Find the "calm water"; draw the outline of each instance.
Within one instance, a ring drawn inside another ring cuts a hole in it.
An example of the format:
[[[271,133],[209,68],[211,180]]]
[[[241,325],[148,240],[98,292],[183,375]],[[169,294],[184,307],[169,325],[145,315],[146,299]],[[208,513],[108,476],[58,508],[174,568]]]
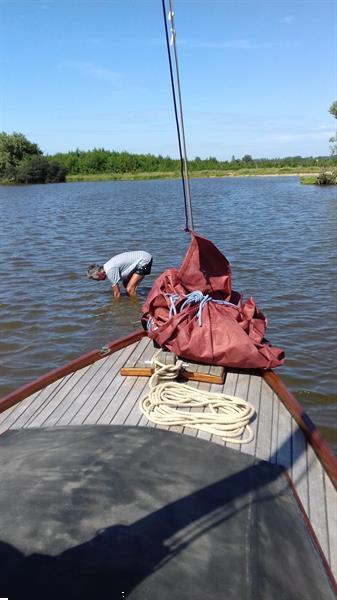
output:
[[[183,208],[180,181],[151,181],[147,182],[103,182],[14,187],[0,186],[1,277],[0,290],[1,325],[0,356],[1,395],[78,356],[139,328],[140,309],[155,277],[168,266],[179,266],[190,239],[183,231]],[[300,185],[296,177],[278,178],[244,178],[195,180],[191,181],[196,231],[210,238],[230,260],[233,273],[233,287],[246,297],[252,295],[269,320],[268,337],[272,343],[285,349],[287,362],[278,372],[337,450],[335,347],[336,339],[336,189]],[[138,300],[113,301],[108,282],[97,283],[86,280],[85,269],[90,262],[102,263],[118,252],[140,248],[150,251],[154,256],[153,274],[145,279]]]

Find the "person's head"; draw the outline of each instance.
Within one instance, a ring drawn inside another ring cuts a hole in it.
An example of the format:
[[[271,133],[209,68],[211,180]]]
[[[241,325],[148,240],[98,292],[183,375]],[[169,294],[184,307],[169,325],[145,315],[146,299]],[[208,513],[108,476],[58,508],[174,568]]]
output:
[[[90,264],[87,270],[87,277],[94,280],[98,281],[106,279],[106,274],[103,267],[96,264]]]

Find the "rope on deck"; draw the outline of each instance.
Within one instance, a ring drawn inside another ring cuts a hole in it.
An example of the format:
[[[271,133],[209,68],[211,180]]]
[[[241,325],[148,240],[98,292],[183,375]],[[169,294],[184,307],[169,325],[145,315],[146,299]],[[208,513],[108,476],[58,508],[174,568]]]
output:
[[[183,363],[180,359],[173,365],[162,364],[157,358],[160,351],[153,356],[152,360],[155,370],[149,381],[149,393],[140,400],[140,409],[149,421],[160,425],[189,427],[222,437],[224,441],[239,444],[249,443],[253,438],[253,433],[249,423],[255,412],[254,407],[244,399],[234,396],[221,393],[206,392],[176,381]]]

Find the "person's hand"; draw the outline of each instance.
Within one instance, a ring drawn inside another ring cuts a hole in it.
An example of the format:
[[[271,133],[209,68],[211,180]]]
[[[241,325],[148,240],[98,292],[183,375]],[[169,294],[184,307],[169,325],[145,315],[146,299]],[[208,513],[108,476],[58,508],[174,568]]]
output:
[[[121,295],[120,289],[118,284],[116,284],[112,286],[112,291],[114,295],[114,298],[119,299]]]

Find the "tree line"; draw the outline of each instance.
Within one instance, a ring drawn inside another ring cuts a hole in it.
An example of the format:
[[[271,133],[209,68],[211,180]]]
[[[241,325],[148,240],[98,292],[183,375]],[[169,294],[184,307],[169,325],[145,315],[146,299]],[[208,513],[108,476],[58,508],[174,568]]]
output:
[[[87,151],[78,150],[53,155],[52,159],[64,167],[68,173],[73,175],[82,174],[93,174],[108,173],[115,174],[160,172],[164,173],[179,172],[180,168],[180,161],[166,156],[147,154],[135,154],[127,152],[108,151],[103,148],[97,148]],[[188,163],[191,174],[198,171],[237,171],[241,169],[305,167],[311,166],[320,168],[329,166],[334,162],[331,157],[304,157],[298,156],[292,157],[269,159],[265,158],[253,159],[250,155],[246,155],[241,158],[232,157],[231,161],[221,161],[214,157],[202,158],[196,157]]]
[[[112,151],[101,148],[85,151],[79,149],[63,153],[58,153],[51,156],[44,156],[38,145],[28,140],[24,134],[15,132],[11,134],[3,132],[0,135],[0,182],[5,183],[45,183],[64,182],[67,175],[109,175],[118,177],[128,173],[133,174],[151,173],[176,174],[180,172],[180,161],[167,156],[148,154],[136,154],[125,151]],[[321,172],[315,183],[337,183],[337,132],[335,137],[330,138],[330,156],[308,157],[294,156],[290,157],[269,159],[263,158],[254,159],[251,155],[246,154],[241,158],[237,158],[233,155],[230,161],[220,161],[215,157],[202,158],[198,156],[188,162],[190,174],[206,172],[233,172],[242,170],[271,169],[285,170],[290,168],[301,169],[308,167],[314,167]],[[329,113],[337,119],[337,100],[329,107]]]
[[[166,156],[147,154],[136,154],[125,151],[121,152],[105,150],[101,148],[85,151],[79,149],[65,153],[58,153],[52,156],[44,156],[37,144],[31,142],[21,133],[8,134],[3,132],[0,135],[0,178],[3,182],[14,183],[41,183],[62,182],[66,180],[66,175],[91,175],[102,174],[121,175],[129,173],[180,173],[180,161]],[[336,165],[336,156],[303,157],[299,156],[269,159],[265,158],[254,159],[249,155],[245,155],[241,158],[232,157],[231,161],[221,161],[214,157],[203,158],[197,157],[189,161],[189,170],[191,174],[198,172],[219,172],[261,169],[278,169],[315,167],[321,170],[326,170]]]

